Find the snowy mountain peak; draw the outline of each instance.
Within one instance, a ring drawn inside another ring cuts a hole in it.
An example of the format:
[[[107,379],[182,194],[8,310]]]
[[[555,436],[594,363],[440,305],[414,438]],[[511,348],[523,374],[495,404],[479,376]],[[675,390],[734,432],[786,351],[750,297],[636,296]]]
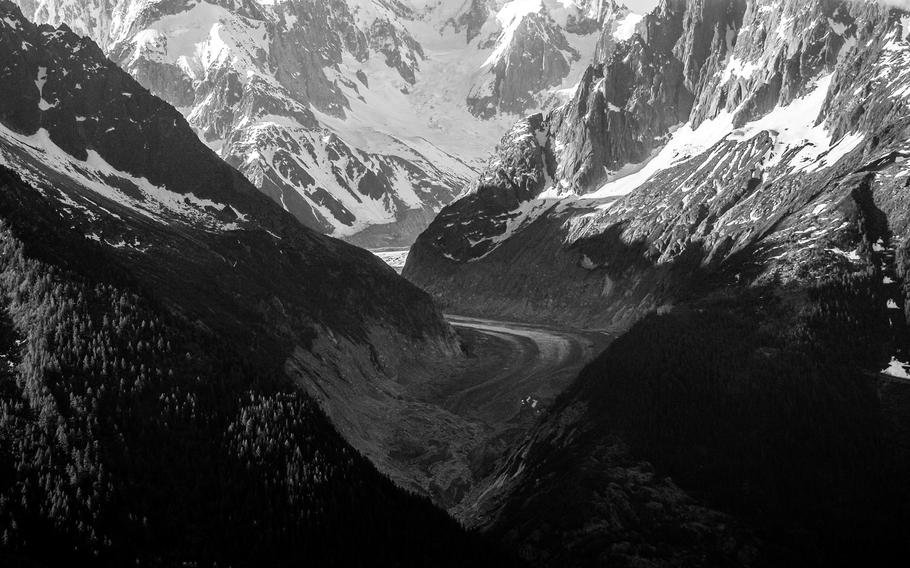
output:
[[[95,40],[113,60],[154,93],[178,108],[206,143],[306,225],[329,234],[375,245],[408,244],[439,209],[464,192],[510,123],[518,116],[564,102],[574,91],[587,64],[599,52],[611,52],[617,40],[631,36],[638,18],[611,0],[467,0],[460,2],[433,0],[209,0],[19,0],[26,15],[40,22],[63,23]]]
[[[580,78],[581,72],[599,49],[610,49],[613,43],[630,38],[640,17],[612,0],[513,0],[489,4],[489,13],[493,15],[478,32],[477,49],[490,51],[482,65],[485,74],[474,84],[467,100],[472,113],[484,119],[503,112],[521,115],[535,108],[545,108],[564,99]]]
[[[894,194],[904,183],[905,124],[910,77],[906,72],[910,43],[905,38],[905,13],[876,2],[771,0],[704,2],[664,2],[638,26],[641,38],[619,43],[610,55],[588,67],[569,102],[551,112],[524,120],[505,137],[471,193],[442,212],[411,253],[408,273],[431,288],[438,274],[473,273],[489,258],[505,263],[540,227],[550,227],[548,235],[575,252],[583,241],[591,243],[578,262],[592,271],[610,262],[598,239],[618,238],[623,243],[643,243],[650,263],[672,263],[692,247],[699,247],[709,262],[719,262],[747,248],[757,257],[772,259],[766,269],[782,278],[800,278],[800,265],[846,249],[848,214],[834,206],[843,198],[841,180],[865,161],[884,173],[876,178],[883,202],[895,207],[896,223],[905,223]]]

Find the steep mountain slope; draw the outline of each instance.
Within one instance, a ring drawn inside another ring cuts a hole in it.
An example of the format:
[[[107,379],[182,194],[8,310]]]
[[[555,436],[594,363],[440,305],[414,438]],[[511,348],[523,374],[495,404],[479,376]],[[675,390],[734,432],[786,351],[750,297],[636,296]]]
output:
[[[74,2],[70,0],[19,0],[27,16],[56,25],[63,22],[95,39],[110,57],[154,93],[181,110],[204,141],[309,228],[371,246],[409,245],[440,208],[462,193],[511,119],[500,116],[539,107],[578,79],[603,26],[626,38],[637,18],[610,2],[583,0],[574,1],[476,0],[469,2],[342,0],[330,2],[229,0],[184,2],[133,0]]]
[[[613,42],[630,37],[640,17],[612,1],[586,0],[575,2],[513,0],[509,2],[492,3],[474,2],[474,13],[495,15],[482,25],[476,17],[458,22],[468,27],[468,36],[475,32],[480,40],[479,46],[494,48],[480,68],[485,72],[473,85],[467,99],[471,114],[488,118],[500,112],[519,114],[542,105],[541,92],[560,97],[571,91],[574,81],[568,83],[570,88],[555,92],[549,90],[560,86],[572,75],[577,82],[577,62],[584,62],[598,50],[610,50]]]
[[[892,338],[883,306],[888,295],[877,289],[875,270],[840,279],[824,280],[803,295],[793,290],[787,296],[765,287],[753,293],[710,297],[662,316],[651,315],[614,343],[600,359],[591,364],[499,472],[476,490],[462,517],[514,547],[535,564],[548,566],[639,565],[682,566],[852,566],[865,563],[886,565],[907,553],[910,500],[905,481],[910,469],[908,437],[910,384],[867,372],[888,359]]]
[[[152,95],[107,59],[98,46],[63,27],[35,26],[6,0],[0,2],[0,191],[0,466],[0,558],[9,565],[58,565],[63,562],[109,565],[284,565],[305,558],[321,565],[461,565],[485,561],[491,552],[426,502],[401,492],[345,442],[308,394],[338,382],[360,386],[395,370],[408,349],[446,356],[457,349],[451,332],[425,294],[409,285],[368,253],[303,228],[200,142],[179,112]],[[321,398],[326,410],[338,414],[331,400]]]
[[[763,0],[667,0],[643,21],[639,34],[588,68],[571,101],[556,110],[520,121],[507,135],[471,193],[444,210],[411,250],[404,274],[459,312],[568,323],[627,332],[578,382],[503,469],[480,489],[465,516],[524,550],[528,557],[556,566],[653,562],[668,565],[698,564],[745,563],[742,557],[773,565],[824,565],[872,562],[906,550],[907,409],[906,250],[910,237],[907,196],[908,74],[910,16],[878,2]],[[763,542],[754,556],[741,546],[725,547],[726,537],[662,490],[665,474],[712,505],[755,527]],[[688,524],[682,533],[664,533],[677,519]]]
[[[849,225],[850,191],[868,181],[889,216],[898,241],[905,227],[896,188],[901,184],[899,163],[882,162],[883,172],[872,177],[857,174],[880,157],[902,150],[896,130],[902,127],[903,80],[898,62],[907,48],[900,14],[866,3],[667,2],[646,18],[642,34],[623,44],[607,62],[590,66],[572,101],[549,114],[533,116],[513,127],[470,194],[443,211],[412,251],[405,274],[434,292],[454,291],[449,300],[460,306],[486,310],[496,304],[509,315],[610,325],[673,301],[671,291],[656,292],[648,275],[666,270],[674,260],[696,256],[695,261],[719,270],[730,264],[731,279],[744,269],[731,263],[745,251],[754,252],[751,272],[739,277],[763,281],[779,273],[784,280],[805,278],[798,266],[850,266],[856,244]],[[495,281],[482,277],[491,271],[499,275]]]

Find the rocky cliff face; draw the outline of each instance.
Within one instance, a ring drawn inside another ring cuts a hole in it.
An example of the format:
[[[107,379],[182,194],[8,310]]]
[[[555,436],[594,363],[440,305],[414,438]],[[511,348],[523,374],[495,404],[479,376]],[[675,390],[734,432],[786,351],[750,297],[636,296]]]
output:
[[[849,263],[855,244],[850,238],[851,193],[862,181],[867,162],[900,150],[894,131],[903,106],[899,62],[906,45],[901,13],[868,3],[724,2],[666,2],[645,19],[639,35],[619,46],[610,60],[590,66],[571,102],[550,113],[523,121],[504,140],[471,194],[444,210],[416,245],[405,274],[441,295],[455,281],[453,301],[458,307],[501,302],[510,314],[607,325],[673,302],[672,293],[655,291],[646,282],[689,254],[697,254],[700,263],[739,279],[804,278],[813,274],[806,266]],[[895,230],[904,231],[903,212],[890,194],[879,207],[889,212]],[[550,257],[521,252],[527,242],[545,241]],[[747,272],[732,261],[748,252],[757,258]],[[893,178],[876,175],[872,185],[901,186]],[[492,266],[498,279],[482,281]],[[533,284],[517,284],[534,273]]]
[[[181,110],[203,140],[300,221],[318,231],[373,246],[409,245],[427,223],[414,221],[429,218],[463,192],[509,121],[503,114],[517,114],[561,100],[563,89],[573,86],[603,26],[619,36],[630,34],[636,17],[610,2],[524,2],[487,0],[456,6],[444,2],[357,0],[331,2],[230,0],[181,2],[23,0],[19,3],[29,17],[56,25],[62,23],[93,38],[111,58],[149,90]]]
[[[469,108],[474,115],[487,118],[501,112],[520,114],[532,109],[544,107],[570,92],[574,86],[553,93],[572,74],[577,82],[577,68],[597,52],[610,53],[614,44],[631,36],[641,17],[613,1],[586,1],[580,2],[547,2],[529,3],[517,2],[491,3],[486,12],[495,14],[495,20],[479,29],[480,46],[490,46],[494,50],[483,65],[488,74],[473,86],[467,100]],[[597,41],[595,50],[590,46]]]

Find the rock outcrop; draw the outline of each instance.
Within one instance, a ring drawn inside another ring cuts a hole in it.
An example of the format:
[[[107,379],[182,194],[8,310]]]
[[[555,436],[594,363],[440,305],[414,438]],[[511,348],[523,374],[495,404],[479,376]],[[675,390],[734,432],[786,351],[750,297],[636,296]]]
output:
[[[488,118],[502,112],[521,114],[529,110],[546,106],[540,94],[562,85],[582,58],[595,55],[591,53],[582,54],[573,44],[581,46],[588,37],[600,37],[595,52],[609,54],[616,42],[630,37],[640,17],[612,0],[605,2],[587,1],[569,4],[558,2],[542,2],[539,9],[519,2],[505,2],[496,14],[498,25],[482,45],[490,45],[495,49],[483,66],[487,70],[487,76],[473,86],[467,100],[470,111],[477,116]]]

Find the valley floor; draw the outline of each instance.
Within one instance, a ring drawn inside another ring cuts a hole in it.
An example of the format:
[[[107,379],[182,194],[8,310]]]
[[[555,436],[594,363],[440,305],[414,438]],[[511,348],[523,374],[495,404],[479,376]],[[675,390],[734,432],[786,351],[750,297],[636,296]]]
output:
[[[608,345],[612,337],[606,333],[558,328],[448,315],[447,320],[457,329],[467,355],[459,364],[425,367],[407,372],[393,404],[397,407],[393,419],[383,421],[388,430],[377,437],[373,452],[383,452],[384,469],[405,486],[428,494],[441,506],[455,513],[470,490],[495,471],[496,465],[522,440],[540,416],[578,375],[582,368]]]
[[[521,408],[540,412],[565,389],[587,363],[605,347],[610,336],[604,333],[570,330],[517,323],[449,315],[447,319],[478,353],[463,376],[449,383],[458,387],[441,402],[448,409],[463,416],[479,419],[489,424],[503,424],[514,418],[516,398],[520,400]],[[520,398],[526,392],[526,398]]]

